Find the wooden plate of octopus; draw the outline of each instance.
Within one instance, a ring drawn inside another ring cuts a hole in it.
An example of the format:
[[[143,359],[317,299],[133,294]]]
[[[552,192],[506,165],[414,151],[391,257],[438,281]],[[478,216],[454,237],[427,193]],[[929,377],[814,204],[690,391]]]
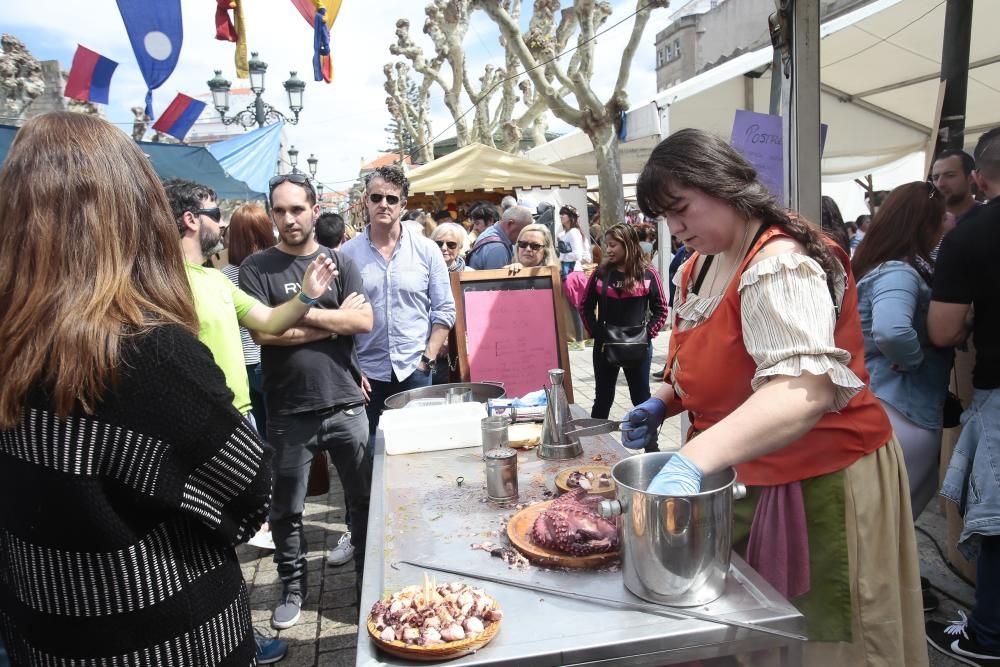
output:
[[[560,494],[569,492],[576,488],[586,488],[588,493],[600,495],[606,498],[612,499],[616,497],[616,488],[614,480],[611,476],[611,467],[604,465],[583,465],[563,469],[556,474],[554,482]]]
[[[413,661],[434,662],[452,659],[472,653],[489,643],[499,632],[502,615],[498,602],[482,590],[463,583],[442,584],[430,583],[425,573],[424,586],[409,586],[374,604],[367,620],[367,629],[374,644],[388,654]]]
[[[618,560],[620,555],[616,525],[596,515],[596,503],[587,503],[584,507],[594,508],[591,514],[581,513],[579,499],[587,494],[584,490],[578,489],[555,500],[539,503],[526,507],[511,518],[507,526],[507,533],[511,543],[533,563],[547,566],[586,569],[600,567]],[[568,517],[548,515],[549,521],[539,521],[543,513],[568,510],[569,520],[581,522],[568,531],[561,531],[564,538],[558,538],[559,530],[553,530],[553,524]],[[566,543],[566,550],[556,549],[550,542],[561,539]],[[601,496],[589,496],[594,501],[599,501]],[[539,523],[538,531],[535,523]],[[567,509],[567,503],[572,503]]]

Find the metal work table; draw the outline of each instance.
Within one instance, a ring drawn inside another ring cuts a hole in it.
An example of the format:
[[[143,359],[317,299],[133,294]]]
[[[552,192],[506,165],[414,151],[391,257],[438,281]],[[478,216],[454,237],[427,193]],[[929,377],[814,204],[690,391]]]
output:
[[[625,589],[618,566],[596,570],[555,570],[530,565],[526,570],[514,569],[485,551],[471,548],[474,543],[506,544],[505,522],[524,504],[551,498],[555,473],[569,466],[597,463],[611,465],[630,454],[609,435],[583,439],[584,456],[568,461],[548,461],[537,458],[536,450],[521,450],[518,456],[519,506],[502,507],[486,501],[484,465],[478,447],[385,457],[380,436],[376,448],[357,650],[357,666],[418,664],[383,654],[370,641],[365,620],[374,601],[407,585],[421,583],[424,572],[406,565],[392,566],[396,560],[407,559],[620,600],[641,601]],[[674,619],[632,611],[626,611],[491,583],[472,581],[497,599],[504,613],[501,630],[492,642],[474,654],[447,662],[451,665],[515,665],[519,667],[570,665],[661,665],[722,656],[771,647],[781,648],[784,664],[801,665],[801,643],[780,637],[698,620]],[[726,592],[720,599],[693,610],[724,618],[755,622],[791,632],[803,632],[803,616],[734,553]],[[457,580],[455,576],[427,571],[440,582]],[[574,416],[582,416],[580,408],[573,406]]]

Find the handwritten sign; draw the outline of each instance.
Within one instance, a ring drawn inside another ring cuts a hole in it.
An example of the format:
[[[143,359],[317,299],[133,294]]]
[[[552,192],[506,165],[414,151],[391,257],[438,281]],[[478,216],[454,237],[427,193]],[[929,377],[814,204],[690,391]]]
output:
[[[549,369],[561,367],[553,313],[553,298],[550,290],[503,290],[498,291],[470,291],[465,294],[466,336],[471,380],[475,382],[490,381],[503,381],[508,397],[517,397],[542,388],[547,382]]]
[[[739,151],[757,170],[759,179],[775,197],[780,202],[784,202],[784,157],[782,120],[780,116],[759,113],[737,109],[731,136],[731,145]],[[821,152],[826,139],[827,127],[824,123],[821,127]]]

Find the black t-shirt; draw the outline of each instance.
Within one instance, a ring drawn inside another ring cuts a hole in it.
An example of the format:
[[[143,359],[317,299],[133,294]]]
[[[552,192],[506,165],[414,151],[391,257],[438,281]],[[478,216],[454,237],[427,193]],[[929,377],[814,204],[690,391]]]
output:
[[[972,304],[974,311],[974,323],[973,334],[976,351],[976,360],[972,383],[976,389],[994,389],[1000,386],[1000,198],[995,198],[986,205],[979,207],[943,238],[937,259],[933,284],[933,301],[960,304]]]
[[[277,414],[290,414],[361,402],[364,398],[360,388],[361,375],[353,336],[335,336],[295,346],[261,345],[264,390],[268,411]],[[318,252],[305,256],[292,256],[273,247],[249,256],[240,267],[240,288],[266,305],[275,306],[297,296],[306,268],[321,253],[333,256],[340,274],[313,308],[335,309],[352,292],[365,294],[362,276],[351,258],[322,246]]]

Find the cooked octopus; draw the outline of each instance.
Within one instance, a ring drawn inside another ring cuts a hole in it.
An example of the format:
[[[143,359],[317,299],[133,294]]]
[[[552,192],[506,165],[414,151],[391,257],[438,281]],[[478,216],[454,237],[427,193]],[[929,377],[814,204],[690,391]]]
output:
[[[409,586],[395,593],[387,600],[381,600],[372,605],[371,618],[381,639],[385,641],[402,641],[408,645],[431,646],[466,639],[473,639],[485,631],[486,626],[502,618],[502,612],[495,607],[495,600],[480,589],[459,582],[432,586],[425,578],[424,586]]]
[[[531,531],[531,538],[537,544],[548,549],[576,556],[583,556],[614,551],[618,548],[618,534],[615,525],[599,516],[595,510],[599,497],[589,495],[585,489],[578,488],[565,494],[557,499],[536,518]]]
[[[593,471],[581,472],[583,471],[573,471],[568,476],[566,480],[566,484],[570,489],[581,488],[589,491],[595,488],[610,487],[611,483],[610,477],[606,472],[596,476]]]

